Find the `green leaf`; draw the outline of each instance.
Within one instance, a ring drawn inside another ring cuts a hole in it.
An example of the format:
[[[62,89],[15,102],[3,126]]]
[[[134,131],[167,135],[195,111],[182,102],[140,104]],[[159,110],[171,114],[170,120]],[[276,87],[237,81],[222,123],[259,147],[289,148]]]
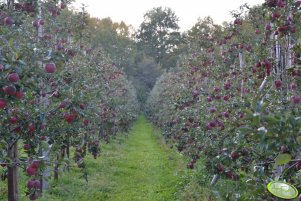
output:
[[[292,157],[290,154],[281,154],[277,156],[275,160],[275,165],[282,165],[286,164],[291,161]]]
[[[241,127],[240,126],[239,131],[244,134],[250,133],[253,133],[254,131],[255,130],[247,126],[243,126],[245,127]]]
[[[9,39],[8,43],[10,47],[12,47],[14,42],[14,38],[13,37]]]
[[[296,139],[298,144],[301,145],[301,136],[298,136],[297,139]]]
[[[275,117],[276,116],[270,115],[269,115],[265,117],[265,120],[269,123],[274,124],[278,124],[280,119]]]

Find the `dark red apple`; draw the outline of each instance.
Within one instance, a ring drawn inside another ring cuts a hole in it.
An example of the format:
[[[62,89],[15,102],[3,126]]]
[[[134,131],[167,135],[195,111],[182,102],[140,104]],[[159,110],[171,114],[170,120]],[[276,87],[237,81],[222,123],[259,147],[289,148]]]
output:
[[[291,101],[295,104],[299,104],[301,101],[301,100],[300,96],[296,95],[294,95],[293,97],[292,95]]]
[[[64,108],[67,106],[67,102],[66,101],[62,101],[59,105],[59,109],[63,109]]]
[[[18,121],[18,117],[16,116],[12,116],[9,120],[10,123],[12,124],[16,124]]]
[[[88,126],[89,124],[89,120],[85,119],[83,123],[84,123],[85,126]]]
[[[282,81],[280,80],[275,80],[274,82],[276,89],[281,89],[282,85]]]
[[[14,22],[12,18],[12,17],[9,16],[4,18],[4,23],[8,26],[12,26],[12,25]]]
[[[34,188],[39,189],[40,189],[41,185],[40,181],[39,180],[35,180],[34,183]]]
[[[11,82],[18,82],[20,79],[19,75],[16,73],[10,73],[7,78],[9,78],[7,79]]]
[[[226,95],[226,96],[223,97],[224,101],[228,101],[230,98],[230,97]]]
[[[69,122],[67,123],[71,123],[75,120],[75,116],[72,114],[65,114],[64,119],[65,117],[65,121]]]
[[[31,163],[31,167],[36,168],[34,169],[38,169],[40,165],[40,161],[38,160],[33,160],[32,165]]]
[[[43,26],[45,23],[46,22],[42,19],[39,19],[39,24]]]
[[[32,123],[31,122],[28,126],[28,129],[29,133],[33,133],[35,130],[35,125]]]
[[[208,95],[207,100],[208,102],[212,102],[213,100],[213,98],[209,96]]]
[[[210,114],[211,113],[215,113],[216,111],[216,109],[217,108],[213,107],[209,109]]]
[[[12,96],[14,96],[16,92],[16,90],[15,86],[11,85],[6,85],[8,86],[5,86],[2,88],[5,94]]]
[[[266,24],[265,29],[265,30],[270,31],[272,27],[271,28],[271,24]]]
[[[235,151],[231,152],[230,158],[231,156],[232,160],[235,160],[239,158],[239,153]]]
[[[28,184],[26,185],[28,189],[30,189],[34,188],[34,185],[35,181],[34,180],[30,180],[26,183]]]
[[[37,28],[40,26],[39,20],[37,19],[38,20],[34,20],[32,23],[33,26]]]
[[[25,95],[24,92],[20,91],[18,91],[15,93],[15,97],[20,100],[24,98]]]
[[[46,73],[54,73],[56,70],[56,65],[53,63],[49,63],[45,64],[45,67],[44,68]]]
[[[30,166],[26,168],[26,173],[31,176],[35,175],[37,170],[38,169],[36,169],[31,166]]]
[[[209,126],[213,128],[216,126],[216,122],[217,121],[213,120],[209,122]]]
[[[228,118],[230,117],[230,114],[227,110],[225,113],[224,111],[224,115],[227,119]]]
[[[80,107],[83,111],[86,107],[86,105],[82,103],[81,105],[80,103]]]
[[[28,150],[32,147],[28,144],[24,144],[23,147],[24,150]]]
[[[0,109],[4,109],[7,105],[6,101],[5,100],[0,98]]]

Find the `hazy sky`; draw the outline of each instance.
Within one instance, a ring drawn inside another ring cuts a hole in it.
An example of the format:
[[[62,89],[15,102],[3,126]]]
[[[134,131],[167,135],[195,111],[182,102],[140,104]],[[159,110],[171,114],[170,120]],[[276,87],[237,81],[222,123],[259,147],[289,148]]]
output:
[[[91,16],[100,18],[111,17],[112,20],[116,22],[124,21],[127,24],[131,24],[137,29],[143,21],[143,15],[148,11],[155,7],[161,6],[164,7],[169,7],[173,10],[180,20],[179,24],[182,31],[189,29],[196,23],[199,17],[211,16],[216,23],[221,23],[224,21],[228,21],[232,20],[230,13],[230,11],[238,9],[240,5],[247,3],[250,5],[262,4],[265,0],[76,0],[77,7],[83,3],[87,5],[87,9]]]

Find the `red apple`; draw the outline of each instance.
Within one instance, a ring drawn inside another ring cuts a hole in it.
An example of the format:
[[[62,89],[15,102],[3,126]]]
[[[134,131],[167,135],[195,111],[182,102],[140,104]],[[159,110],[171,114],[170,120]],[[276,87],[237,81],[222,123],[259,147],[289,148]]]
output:
[[[282,85],[282,81],[280,80],[275,80],[274,82],[276,89],[281,89]]]
[[[71,123],[75,120],[75,116],[72,114],[65,114],[64,119],[65,117],[65,121],[69,122],[67,123]]]
[[[31,163],[31,167],[36,168],[34,169],[38,169],[40,165],[40,161],[38,160],[33,160],[32,165]]]
[[[30,189],[34,188],[35,181],[34,180],[30,180],[26,183],[28,184],[26,185],[28,189]]]
[[[49,63],[45,64],[45,67],[44,68],[46,73],[54,73],[56,70],[56,65],[53,63]]]
[[[64,108],[67,106],[67,102],[66,101],[62,101],[59,105],[59,109],[63,109]]]
[[[227,119],[228,118],[230,117],[230,114],[227,110],[225,113],[224,111],[224,115]]]
[[[6,101],[5,100],[0,98],[0,109],[4,109],[7,105]]]
[[[301,101],[301,100],[300,96],[296,95],[294,95],[293,97],[292,95],[291,101],[295,104],[299,104]]]
[[[31,166],[30,166],[26,168],[26,173],[31,176],[35,175],[37,170],[38,169],[36,169]]]
[[[28,150],[32,147],[28,144],[24,144],[23,147],[24,150]]]
[[[83,123],[84,123],[85,126],[88,126],[89,124],[89,120],[85,119]]]
[[[40,181],[39,180],[35,180],[34,183],[34,188],[39,189],[40,189],[41,185]]]
[[[265,30],[270,31],[272,27],[271,28],[271,24],[266,24],[265,29]]]
[[[12,116],[9,121],[11,124],[16,124],[18,121],[18,117],[16,116]]]
[[[9,78],[7,79],[11,82],[18,82],[20,79],[18,74],[16,73],[10,73],[7,78]]]
[[[226,96],[223,97],[224,101],[228,101],[230,98],[230,97],[226,95]]]
[[[229,156],[233,159],[231,160],[237,160],[235,159],[239,158],[239,153],[234,151],[230,153],[232,154]]]
[[[32,123],[31,122],[28,126],[28,129],[29,133],[33,133],[35,130],[35,125]]]
[[[45,23],[46,22],[42,19],[39,19],[39,24],[43,26]]]
[[[12,25],[14,22],[12,18],[12,17],[9,16],[4,18],[4,23],[8,26],[12,26]]]
[[[216,108],[213,107],[209,109],[210,114],[211,113],[215,113],[216,112]]]
[[[216,126],[216,122],[217,121],[213,120],[209,122],[209,126],[213,128],[214,127]]]
[[[37,28],[40,26],[39,20],[37,19],[38,20],[34,20],[32,23],[33,26]]]
[[[20,100],[24,98],[24,92],[20,91],[18,91],[15,93],[15,97]]]
[[[86,107],[86,105],[82,103],[81,105],[80,103],[80,107],[83,111]]]
[[[6,85],[8,86],[5,86],[2,88],[5,94],[12,96],[14,96],[16,92],[16,90],[15,86],[11,85]]]

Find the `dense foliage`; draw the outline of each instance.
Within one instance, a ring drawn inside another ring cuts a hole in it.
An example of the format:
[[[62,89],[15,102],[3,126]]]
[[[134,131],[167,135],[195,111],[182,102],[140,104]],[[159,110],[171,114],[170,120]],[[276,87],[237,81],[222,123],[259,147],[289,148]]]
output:
[[[86,176],[84,157],[88,151],[96,158],[100,152],[99,141],[103,139],[109,141],[110,137],[121,131],[126,131],[136,117],[139,108],[134,88],[127,79],[123,71],[114,66],[112,61],[101,51],[96,48],[92,49],[89,43],[83,44],[83,33],[85,33],[85,17],[84,12],[76,13],[66,10],[67,1],[8,1],[8,4],[2,4],[0,14],[0,118],[0,162],[3,167],[0,179],[8,181],[8,200],[18,200],[18,188],[17,167],[21,167],[29,178],[27,185],[27,194],[32,201],[41,195],[42,182],[44,188],[48,178],[49,167],[54,166],[54,178],[58,178],[59,166],[64,163],[67,167],[70,161],[70,147],[74,146],[75,154],[74,159],[78,166],[83,169],[84,177]],[[17,156],[20,150],[21,155]]]
[[[205,180],[209,187],[210,180],[215,193],[224,199],[231,200],[239,199],[246,200],[277,200],[266,188],[267,183],[273,180],[286,181],[300,189],[300,171],[301,167],[300,154],[300,132],[301,126],[300,111],[300,28],[300,1],[267,0],[263,5],[251,8],[245,5],[238,12],[233,12],[234,22],[221,26],[215,25],[209,17],[200,21],[186,34],[190,53],[182,61],[179,68],[164,74],[157,82],[148,100],[148,108],[147,113],[150,119],[163,129],[165,137],[175,143],[178,150],[191,157],[188,168],[195,168],[198,160],[204,161],[208,176]],[[230,182],[222,182],[228,179]]]

